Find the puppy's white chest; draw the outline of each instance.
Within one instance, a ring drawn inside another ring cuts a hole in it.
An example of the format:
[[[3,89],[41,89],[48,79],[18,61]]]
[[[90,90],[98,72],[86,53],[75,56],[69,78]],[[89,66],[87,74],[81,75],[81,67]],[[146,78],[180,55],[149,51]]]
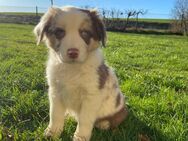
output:
[[[64,87],[63,85],[62,94],[62,98],[63,102],[67,108],[73,110],[74,112],[78,112],[80,109],[82,103],[86,94],[86,90],[85,89],[80,87],[79,85],[71,86],[65,85]]]

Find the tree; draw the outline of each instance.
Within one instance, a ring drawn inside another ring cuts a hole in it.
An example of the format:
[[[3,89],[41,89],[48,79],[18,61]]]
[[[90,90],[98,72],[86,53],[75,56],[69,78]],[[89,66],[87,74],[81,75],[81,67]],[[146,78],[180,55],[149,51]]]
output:
[[[126,29],[127,26],[130,18],[131,16],[135,16],[136,12],[136,10],[125,10],[126,20],[124,28]]]
[[[179,30],[182,34],[187,35],[188,35],[188,0],[176,0],[174,7],[172,10],[172,13],[175,20],[175,23],[174,23],[176,30]]]
[[[105,19],[107,18],[106,14],[107,16],[107,11],[103,8],[100,10],[104,20]]]
[[[114,16],[116,11],[113,7],[110,11],[110,15],[113,20],[114,18]]]
[[[119,16],[120,16],[122,12],[120,10],[116,10],[116,19],[119,20]]]
[[[135,16],[136,14],[136,31],[138,28],[138,19],[139,15],[144,15],[149,11],[141,9],[137,11],[136,12]]]

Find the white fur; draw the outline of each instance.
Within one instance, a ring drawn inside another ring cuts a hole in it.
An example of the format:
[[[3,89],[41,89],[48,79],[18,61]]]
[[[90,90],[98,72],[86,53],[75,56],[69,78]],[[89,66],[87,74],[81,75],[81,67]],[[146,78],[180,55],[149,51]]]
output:
[[[49,57],[46,70],[49,89],[50,115],[50,121],[48,127],[45,132],[45,136],[57,136],[63,131],[64,119],[66,112],[74,113],[75,117],[78,122],[77,128],[75,132],[73,140],[76,141],[90,141],[91,133],[95,123],[96,119],[104,117],[110,115],[112,115],[121,109],[124,105],[124,99],[122,95],[121,96],[120,104],[116,107],[116,102],[117,94],[121,92],[119,88],[120,87],[114,88],[114,84],[118,84],[117,79],[115,75],[111,69],[109,69],[109,75],[103,88],[99,90],[99,75],[97,71],[99,67],[104,61],[102,53],[100,48],[97,48],[91,51],[87,51],[86,47],[88,47],[78,34],[77,30],[78,30],[80,24],[85,18],[90,19],[85,13],[79,11],[75,8],[67,7],[62,9],[67,12],[58,15],[63,18],[63,23],[59,22],[59,26],[66,26],[67,35],[62,39],[60,48],[58,52],[55,51],[49,46],[47,37],[43,37],[46,43],[49,48]],[[70,59],[66,55],[67,48],[76,47],[79,51],[79,56],[76,62],[70,63]],[[99,46],[99,43],[91,39],[91,42],[89,46]],[[40,29],[44,18],[43,18],[36,28],[35,32]],[[101,126],[108,127],[107,123],[101,123]]]

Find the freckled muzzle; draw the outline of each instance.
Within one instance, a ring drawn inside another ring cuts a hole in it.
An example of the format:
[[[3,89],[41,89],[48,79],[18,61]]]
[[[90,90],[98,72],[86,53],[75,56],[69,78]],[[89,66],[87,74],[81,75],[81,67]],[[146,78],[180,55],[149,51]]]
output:
[[[75,48],[71,48],[67,50],[67,55],[70,59],[74,59],[78,58],[79,52],[79,50]]]

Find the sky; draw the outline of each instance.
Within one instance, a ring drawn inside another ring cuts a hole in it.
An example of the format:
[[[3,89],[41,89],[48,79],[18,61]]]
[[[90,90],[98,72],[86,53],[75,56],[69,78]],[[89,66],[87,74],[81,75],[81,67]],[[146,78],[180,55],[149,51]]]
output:
[[[149,12],[143,17],[146,18],[162,18],[166,19],[167,18],[171,18],[171,10],[174,6],[175,0],[54,0],[54,5],[57,6],[71,5],[76,6],[87,6],[85,5],[92,7],[109,9],[109,10],[113,8],[121,10],[129,9],[133,9],[137,10],[142,9],[146,10]],[[39,12],[45,12],[48,8],[51,5],[50,0],[0,0],[0,12],[33,12],[35,11],[35,7],[38,6],[39,8]]]

